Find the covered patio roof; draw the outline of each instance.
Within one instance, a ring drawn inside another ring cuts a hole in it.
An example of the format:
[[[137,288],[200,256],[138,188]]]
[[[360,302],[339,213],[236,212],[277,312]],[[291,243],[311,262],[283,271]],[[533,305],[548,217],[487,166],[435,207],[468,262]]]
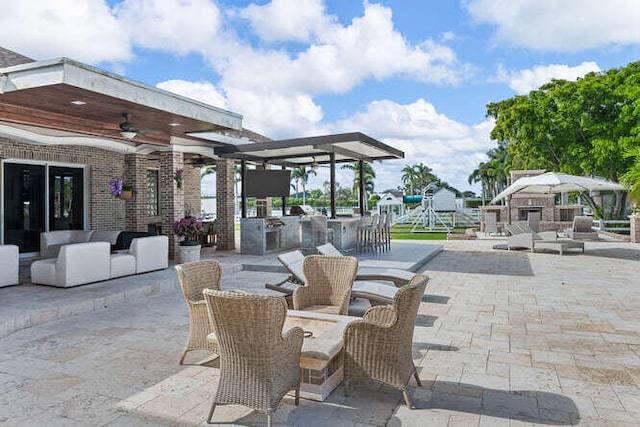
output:
[[[248,143],[248,139],[243,137],[242,120],[241,115],[166,91],[66,58],[28,62],[0,68],[0,116],[4,122],[23,126],[21,131],[41,129],[40,133],[50,138],[57,136],[51,130],[67,132],[93,138],[105,138],[134,147],[142,145],[160,147],[195,144],[208,145]],[[125,121],[123,113],[131,113],[131,122],[144,131],[129,140],[121,137],[119,124]]]
[[[336,186],[335,169],[335,163],[358,162],[359,178],[364,176],[364,162],[371,162],[375,160],[396,159],[404,158],[404,153],[369,136],[359,132],[347,133],[264,142],[233,146],[218,147],[213,150],[218,156],[242,160],[242,179],[243,183],[242,200],[242,217],[246,218],[246,204],[245,171],[247,162],[275,164],[287,167],[314,166],[318,164],[328,163],[330,167],[330,189],[331,217],[335,219],[336,211],[336,197],[335,190]],[[364,212],[365,200],[364,180],[358,179],[360,212]],[[286,198],[282,198],[283,211],[286,204]]]
[[[404,158],[404,153],[369,136],[359,132],[348,133],[290,139],[216,148],[215,151],[219,156],[263,163],[277,164],[285,166],[296,167],[306,165],[330,163],[333,155],[336,163],[363,161],[371,162],[375,160],[396,159]]]

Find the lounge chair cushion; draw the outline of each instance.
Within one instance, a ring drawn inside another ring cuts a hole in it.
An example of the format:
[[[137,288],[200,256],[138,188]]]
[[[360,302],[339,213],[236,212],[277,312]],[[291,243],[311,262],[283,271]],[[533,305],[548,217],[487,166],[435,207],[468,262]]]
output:
[[[360,267],[355,280],[371,280],[392,281],[397,286],[402,286],[406,284],[415,277],[416,273],[410,271],[394,268],[372,267]],[[341,256],[343,255],[331,242],[317,247],[318,252],[322,255],[331,256]]]

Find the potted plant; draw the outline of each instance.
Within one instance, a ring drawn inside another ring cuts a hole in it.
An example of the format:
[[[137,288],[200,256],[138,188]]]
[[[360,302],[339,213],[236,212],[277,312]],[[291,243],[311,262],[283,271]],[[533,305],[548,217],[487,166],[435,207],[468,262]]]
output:
[[[132,186],[124,183],[124,178],[112,178],[109,185],[111,193],[114,197],[122,199],[131,199],[133,192]]]
[[[176,183],[178,189],[182,189],[184,172],[184,169],[179,169],[175,171],[173,178]]]
[[[192,261],[196,261],[200,259],[200,249],[201,247],[199,239],[203,232],[203,226],[201,221],[194,217],[190,216],[186,216],[174,222],[173,228],[174,232],[177,236],[184,238],[179,242],[178,251],[178,262],[182,263]]]

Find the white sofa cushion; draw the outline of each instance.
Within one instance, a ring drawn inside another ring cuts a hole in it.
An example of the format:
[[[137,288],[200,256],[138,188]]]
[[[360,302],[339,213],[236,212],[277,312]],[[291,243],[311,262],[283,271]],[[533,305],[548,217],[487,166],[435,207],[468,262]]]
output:
[[[44,232],[40,234],[40,256],[44,258],[56,257],[58,254],[61,247],[68,244],[89,242],[94,231],[74,230],[59,230],[57,231]]]
[[[44,284],[61,287],[68,287],[110,279],[110,244],[106,242],[85,242],[87,243],[68,244],[61,247],[58,257],[52,260],[48,259],[36,261],[31,265],[31,283]]]
[[[97,241],[101,241],[110,243],[110,245],[115,245],[117,241],[118,236],[121,231],[107,230],[96,230],[92,232],[89,241],[93,242]]]
[[[17,284],[19,281],[19,248],[15,245],[4,245],[0,247],[0,287]]]
[[[133,239],[129,251],[130,254],[135,256],[136,260],[136,274],[142,273],[155,270],[164,269],[168,267],[168,237],[163,235],[144,237]]]
[[[113,278],[136,274],[136,260],[135,256],[125,253],[116,253],[110,255],[110,277]]]

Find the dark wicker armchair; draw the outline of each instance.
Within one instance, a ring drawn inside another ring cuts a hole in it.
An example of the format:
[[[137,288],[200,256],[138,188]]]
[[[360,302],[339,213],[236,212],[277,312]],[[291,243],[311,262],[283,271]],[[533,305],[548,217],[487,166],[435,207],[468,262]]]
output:
[[[217,353],[217,347],[214,342],[208,341],[207,337],[213,330],[208,314],[202,291],[207,288],[219,290],[222,272],[220,264],[214,260],[202,260],[176,265],[175,267],[181,287],[189,309],[190,325],[189,337],[186,348],[180,360],[180,364],[183,364],[186,354],[191,351],[198,350],[205,350],[213,353]]]
[[[235,404],[247,406],[267,414],[268,425],[271,426],[271,415],[276,409],[283,396],[291,390],[295,390],[295,405],[299,403],[300,375],[300,356],[303,339],[303,330],[296,326],[283,333],[283,327],[286,316],[287,306],[284,297],[263,296],[205,289],[203,293],[213,324],[218,343],[220,355],[220,381],[207,419],[210,424],[216,405]]]
[[[344,352],[345,356],[344,373],[344,382],[345,394],[349,394],[351,382],[356,379],[369,378],[385,383],[401,390],[407,405],[411,408],[412,404],[406,389],[412,375],[421,387],[421,384],[412,357],[412,340],[418,309],[429,278],[423,275],[416,275],[409,284],[399,289],[391,305],[373,307],[366,312],[363,319],[347,326],[344,332]]]
[[[304,258],[303,270],[306,281],[305,285],[295,289],[293,295],[293,309],[343,315],[347,315],[351,291],[359,267],[356,258],[343,256],[335,257],[329,256],[311,255]]]

